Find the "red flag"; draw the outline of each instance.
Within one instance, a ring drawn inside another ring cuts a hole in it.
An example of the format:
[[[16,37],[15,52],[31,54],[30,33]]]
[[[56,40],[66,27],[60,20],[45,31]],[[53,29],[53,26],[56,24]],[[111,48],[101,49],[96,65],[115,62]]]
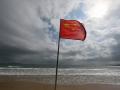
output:
[[[60,22],[60,37],[65,39],[69,39],[80,40],[84,41],[86,37],[86,31],[83,25],[83,24],[76,20],[67,20],[61,19]]]

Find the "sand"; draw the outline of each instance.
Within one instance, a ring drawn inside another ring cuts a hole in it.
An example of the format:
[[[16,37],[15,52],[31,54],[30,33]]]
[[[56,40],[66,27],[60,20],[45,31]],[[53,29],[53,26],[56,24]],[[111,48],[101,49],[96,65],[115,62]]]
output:
[[[42,84],[37,82],[25,81],[4,81],[0,82],[0,90],[54,90],[54,85]],[[57,90],[120,90],[120,86],[118,85],[111,85],[105,84],[107,85],[103,84],[87,84],[85,85],[72,85],[74,86],[70,85],[58,85]]]
[[[0,82],[0,90],[54,90],[54,85],[39,83],[41,82],[37,82],[30,80],[32,81],[24,80],[20,80],[16,79],[18,80],[12,78],[12,79],[7,80],[7,79],[1,77]],[[83,84],[85,85],[59,85],[57,86],[57,90],[120,90],[120,85],[103,84],[85,84],[87,85]]]

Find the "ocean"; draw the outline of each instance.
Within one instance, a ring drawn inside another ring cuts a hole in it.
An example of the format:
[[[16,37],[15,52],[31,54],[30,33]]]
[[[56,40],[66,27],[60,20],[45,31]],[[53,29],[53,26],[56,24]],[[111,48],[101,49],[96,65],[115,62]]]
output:
[[[80,68],[82,69],[78,68],[62,68],[58,69],[58,84],[68,85],[87,84],[109,84],[120,85],[120,67],[108,67],[104,68]],[[6,67],[7,68],[1,67],[0,70],[0,76],[4,76],[9,77],[6,79],[12,79],[12,77],[16,77],[16,81],[17,79],[22,80],[30,80],[39,82],[44,83],[54,84],[55,78],[55,68],[22,68]],[[1,80],[4,80],[4,78],[1,78]]]

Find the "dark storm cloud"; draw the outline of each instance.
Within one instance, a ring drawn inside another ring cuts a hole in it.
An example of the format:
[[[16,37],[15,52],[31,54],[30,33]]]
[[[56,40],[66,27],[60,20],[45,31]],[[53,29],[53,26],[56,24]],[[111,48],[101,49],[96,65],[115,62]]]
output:
[[[78,4],[79,6],[79,2],[78,0],[74,0],[70,2],[68,2],[70,0],[60,0],[62,1],[54,0],[53,1],[47,0],[45,1],[43,0],[0,0],[0,61],[1,63],[6,62],[4,63],[8,62],[28,63],[51,63],[55,62],[56,58],[56,43],[52,42],[53,38],[54,39],[58,37],[54,36],[59,34],[55,34],[50,37],[52,33],[50,33],[50,30],[52,30],[57,33],[56,28],[55,30],[56,25],[53,24],[52,19],[58,17],[63,17],[68,14],[71,10],[77,7]],[[62,4],[62,8],[61,6]]]
[[[1,63],[6,62],[10,62],[14,61],[14,59],[15,57],[20,58],[19,55],[23,55],[30,54],[30,55],[38,53],[38,52],[33,51],[29,50],[26,50],[22,48],[11,46],[3,44],[1,45],[0,46],[0,61]]]
[[[39,51],[40,52],[36,51],[30,50],[18,47],[7,45],[0,45],[0,63],[14,63],[29,64],[37,64],[39,63],[41,65],[54,65],[55,67],[56,56],[56,52],[54,51],[49,50]],[[54,53],[54,57],[53,55]]]
[[[0,0],[0,62],[13,62],[31,64],[31,63],[38,64],[51,64],[51,63],[55,65],[56,59],[57,48],[57,44],[59,25],[59,20],[60,18],[64,18],[70,14],[74,9],[77,12],[78,9],[80,12],[80,2],[83,0],[28,0]],[[119,38],[120,34],[119,29],[120,29],[119,24],[120,21],[119,16],[120,13],[118,11],[120,10],[118,2],[117,4],[116,2],[113,9],[112,10],[110,5],[110,11],[108,12],[108,16],[103,19],[94,19],[90,17],[87,14],[87,10],[88,12],[91,7],[92,9],[91,3],[95,3],[95,5],[97,4],[97,0],[87,1],[89,0],[85,0],[81,3],[83,3],[83,8],[84,6],[86,7],[86,11],[82,10],[86,15],[84,16],[86,16],[83,21],[85,22],[87,31],[87,38],[85,42],[75,41],[71,41],[65,40],[61,41],[60,56],[60,66],[63,65],[63,66],[68,65],[88,66],[95,65],[93,66],[100,65],[115,65],[117,62],[119,65],[120,42]],[[112,0],[107,0],[108,4],[112,2]],[[76,16],[80,16],[78,11]],[[69,19],[72,19],[72,15],[71,18]],[[118,0],[116,1],[119,2]]]
[[[113,60],[113,65],[117,65],[115,66],[120,65],[120,35],[118,34],[117,34],[114,36],[117,41],[117,45],[112,48],[113,50],[111,57],[112,62]],[[114,43],[114,42],[113,41],[113,43]]]
[[[36,59],[35,62],[36,63],[41,60],[42,58],[44,62],[44,57],[48,57],[51,56],[47,54],[48,50],[40,50],[43,48],[41,47],[45,45],[45,34],[43,33],[47,32],[45,30],[47,29],[46,24],[47,26],[46,21],[44,24],[44,21],[40,20],[40,17],[38,17],[39,13],[37,7],[37,5],[35,9],[30,7],[30,6],[27,1],[22,1],[22,2],[18,0],[1,0],[0,3],[0,40],[0,62],[3,63],[15,62],[24,63],[24,62],[27,63],[27,62],[30,63],[34,62],[34,59]],[[39,25],[37,27],[37,23],[38,21]],[[45,51],[47,53],[42,53]],[[44,44],[43,42],[44,40]],[[43,59],[42,57],[43,55]]]

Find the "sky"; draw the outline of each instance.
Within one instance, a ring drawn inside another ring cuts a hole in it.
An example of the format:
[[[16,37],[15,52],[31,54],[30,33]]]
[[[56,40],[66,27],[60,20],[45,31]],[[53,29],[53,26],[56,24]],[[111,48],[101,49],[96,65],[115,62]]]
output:
[[[87,33],[87,37],[85,41],[71,40],[65,39],[61,39],[60,48],[59,66],[60,65],[64,67],[65,66],[72,66],[70,67],[79,66],[85,66],[83,67],[93,66],[97,67],[98,66],[119,66],[120,64],[120,24],[119,26],[120,20],[120,0],[0,0],[0,64],[6,63],[10,65],[11,63],[30,64],[34,64],[43,65],[55,65],[57,56],[57,47],[59,34],[59,29],[60,19],[77,20],[83,23],[86,29]]]

